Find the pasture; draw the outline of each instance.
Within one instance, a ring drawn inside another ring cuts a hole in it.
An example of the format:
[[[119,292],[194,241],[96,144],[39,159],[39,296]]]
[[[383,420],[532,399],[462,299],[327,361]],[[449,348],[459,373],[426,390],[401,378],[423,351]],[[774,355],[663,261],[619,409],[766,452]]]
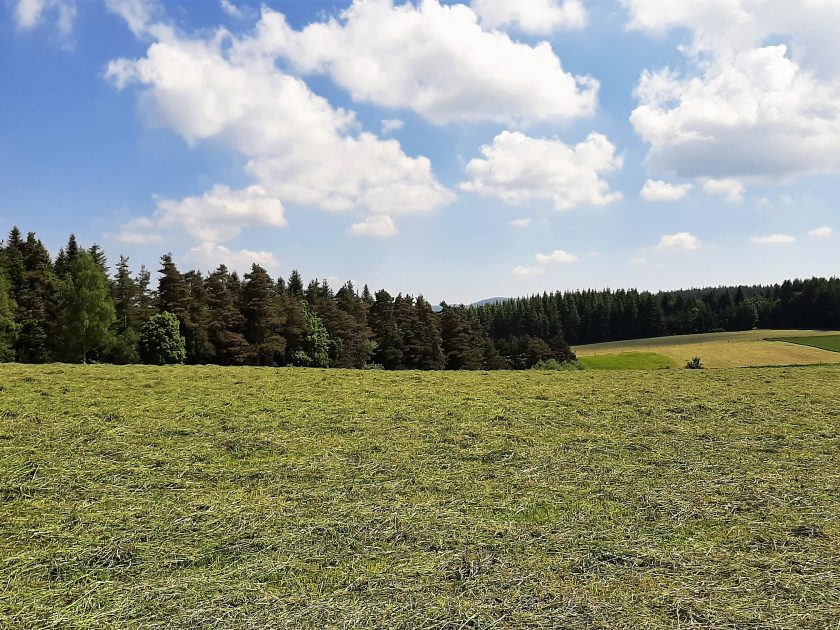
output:
[[[704,366],[711,368],[757,367],[832,364],[840,363],[840,354],[808,340],[828,337],[835,338],[836,333],[829,335],[824,331],[812,331],[754,330],[742,332],[711,333],[694,335],[685,335],[613,342],[575,346],[574,350],[583,362],[590,357],[599,357],[624,353],[655,353],[671,359],[680,368],[695,356],[701,356]]]
[[[813,347],[828,351],[840,353],[840,335],[819,335],[821,336],[798,337],[799,336],[789,337],[772,337],[768,340],[785,343],[790,343]]]
[[[182,627],[259,628],[386,627],[394,628],[523,627],[604,628],[837,628],[840,614],[840,367],[686,371],[438,373],[200,367],[4,366],[0,375],[0,628]]]

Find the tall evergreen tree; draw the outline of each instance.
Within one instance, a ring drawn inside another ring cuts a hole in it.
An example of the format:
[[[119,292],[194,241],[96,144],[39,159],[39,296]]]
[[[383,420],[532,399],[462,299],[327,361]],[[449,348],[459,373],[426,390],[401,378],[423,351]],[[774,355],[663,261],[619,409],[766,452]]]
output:
[[[260,266],[254,263],[250,273],[245,275],[245,283],[243,289],[243,314],[245,318],[245,336],[252,349],[252,354],[257,365],[266,366],[277,365],[278,355],[282,355],[286,348],[286,341],[283,335],[283,329],[285,322],[281,298],[277,293],[275,285],[268,273]]]
[[[6,362],[14,360],[15,355],[14,350],[14,345],[16,333],[15,314],[16,306],[11,297],[10,284],[6,277],[4,269],[0,268],[0,362]]]
[[[224,265],[221,265],[205,279],[205,290],[208,308],[208,339],[214,349],[216,362],[226,365],[241,365],[247,363],[250,349],[243,333],[245,320],[236,304],[236,295],[232,287],[239,288]]]

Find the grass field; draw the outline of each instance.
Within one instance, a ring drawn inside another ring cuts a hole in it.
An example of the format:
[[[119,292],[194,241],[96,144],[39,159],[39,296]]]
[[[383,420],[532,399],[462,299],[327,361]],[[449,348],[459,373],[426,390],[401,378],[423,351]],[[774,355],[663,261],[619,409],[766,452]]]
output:
[[[823,336],[799,337],[772,337],[768,339],[771,341],[790,343],[813,347],[832,352],[840,352],[840,335],[827,335]]]
[[[402,373],[208,367],[0,366],[0,628],[196,627],[583,628],[838,628],[840,622],[840,367],[650,372]]]
[[[596,355],[580,357],[579,361],[586,369],[601,370],[622,370],[631,369],[638,370],[667,369],[677,367],[674,360],[661,354],[650,352],[626,352],[620,353]]]
[[[576,346],[574,349],[580,359],[607,354],[619,354],[625,352],[653,352],[670,358],[680,367],[695,356],[700,356],[705,366],[711,368],[721,368],[827,364],[840,363],[840,353],[801,344],[809,337],[826,337],[826,331],[770,330],[755,330],[753,331],[687,335],[633,340]],[[795,338],[801,343],[777,343],[767,339],[772,337]]]

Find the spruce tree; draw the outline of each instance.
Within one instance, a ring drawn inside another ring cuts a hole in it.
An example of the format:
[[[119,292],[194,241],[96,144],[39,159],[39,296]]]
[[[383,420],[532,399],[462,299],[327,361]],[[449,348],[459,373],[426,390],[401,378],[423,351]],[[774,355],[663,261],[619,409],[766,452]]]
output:
[[[221,265],[205,279],[205,290],[208,308],[208,339],[214,349],[215,355],[215,362],[225,365],[242,365],[248,361],[249,353],[249,347],[243,333],[245,321],[236,304],[236,296],[230,287],[235,286],[225,265]]]
[[[14,344],[16,333],[15,314],[16,306],[11,297],[10,284],[6,277],[4,269],[0,268],[0,362],[6,362],[14,360]]]
[[[275,285],[268,273],[260,266],[254,263],[250,273],[245,275],[242,300],[245,320],[245,337],[250,344],[255,363],[261,366],[273,366],[277,364],[278,355],[282,355],[286,348],[286,341],[283,335],[283,328],[285,321],[281,298],[277,293]]]

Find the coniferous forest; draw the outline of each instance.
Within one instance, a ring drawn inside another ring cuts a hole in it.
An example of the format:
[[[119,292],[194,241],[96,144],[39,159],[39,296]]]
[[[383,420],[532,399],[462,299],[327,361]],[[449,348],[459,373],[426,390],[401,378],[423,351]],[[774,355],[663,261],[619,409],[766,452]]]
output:
[[[0,247],[0,360],[27,363],[65,362],[172,363],[438,370],[527,369],[543,360],[573,361],[570,345],[657,336],[763,328],[840,329],[840,278],[789,281],[773,286],[725,287],[653,293],[632,290],[555,292],[475,307],[441,304],[438,310],[422,297],[358,288],[349,282],[336,290],[323,280],[304,281],[296,270],[287,278],[273,278],[258,264],[241,277],[222,265],[210,273],[179,270],[169,254],[162,256],[154,281],[152,271],[143,267],[134,274],[127,258],[121,256],[112,269],[101,247],[82,248],[72,235],[54,259],[33,232],[25,236],[15,227]]]

